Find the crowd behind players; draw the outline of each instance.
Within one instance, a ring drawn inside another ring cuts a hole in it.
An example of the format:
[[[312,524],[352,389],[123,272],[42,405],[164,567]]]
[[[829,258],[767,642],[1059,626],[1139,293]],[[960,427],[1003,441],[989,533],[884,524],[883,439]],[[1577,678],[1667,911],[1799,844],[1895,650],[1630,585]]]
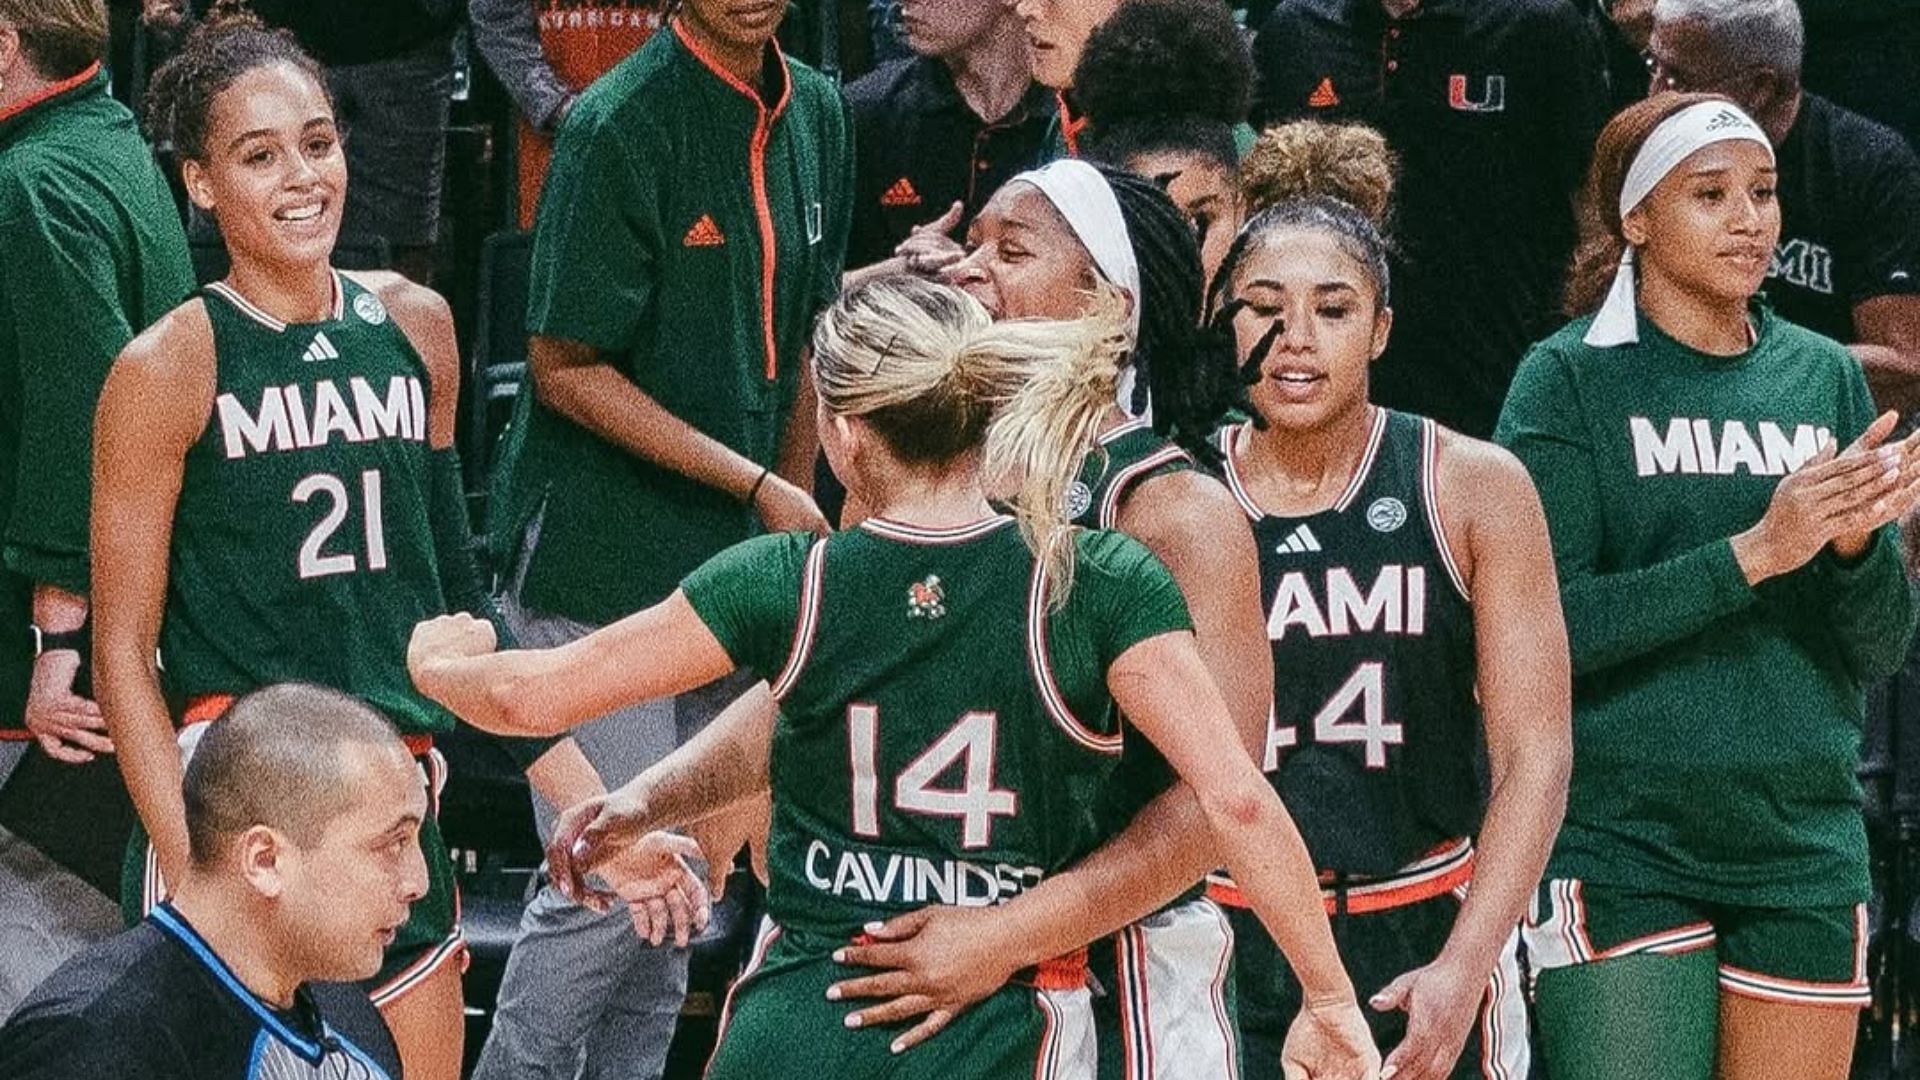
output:
[[[1210,277],[1265,194],[1385,160],[1392,172],[1339,183],[1391,236],[1393,335],[1372,369],[1373,400],[1478,438],[1524,441],[1533,399],[1507,400],[1521,358],[1560,328],[1584,212],[1578,197],[1607,118],[1652,90],[1724,94],[1763,130],[1776,164],[1780,229],[1764,289],[1769,312],[1847,346],[1882,411],[1920,408],[1920,114],[1909,88],[1920,74],[1920,14],[1901,4],[1763,0],[1269,0],[1231,11],[1217,0],[872,0],[872,69],[836,90],[801,64],[772,65],[720,0],[468,0],[469,38],[516,106],[519,224],[533,232],[528,385],[496,460],[488,525],[501,627],[523,645],[560,646],[661,600],[709,556],[760,531],[824,529],[858,515],[819,458],[803,357],[814,317],[844,286],[893,272],[940,279],[961,263],[970,224],[1008,179],[1057,157],[1086,157],[1139,173],[1164,188],[1190,220]],[[184,222],[133,118],[107,94],[108,12],[95,0],[0,0],[0,736],[12,773],[0,795],[0,1016],[69,955],[121,926],[122,854],[135,819],[93,683],[89,517],[93,413],[113,358],[194,289],[186,237],[212,231],[204,206]],[[426,284],[439,234],[457,4],[324,5],[255,0],[250,8],[324,63],[351,171],[341,236],[383,244],[395,269]],[[547,884],[528,906],[476,1076],[570,1075],[660,1076],[687,982],[687,947],[639,935],[626,910],[596,911]],[[566,801],[625,783],[676,748],[750,688],[739,674],[690,693],[621,709],[585,726],[530,767],[543,838]],[[682,64],[651,40],[688,18],[740,34]],[[208,13],[149,0],[140,13],[159,43]],[[542,788],[537,770],[577,751],[595,776]],[[176,909],[210,913],[220,890],[198,880],[176,891]],[[700,837],[709,850],[736,851],[749,819]],[[412,1059],[403,1030],[397,1052],[414,1075],[444,1075],[445,1062]]]

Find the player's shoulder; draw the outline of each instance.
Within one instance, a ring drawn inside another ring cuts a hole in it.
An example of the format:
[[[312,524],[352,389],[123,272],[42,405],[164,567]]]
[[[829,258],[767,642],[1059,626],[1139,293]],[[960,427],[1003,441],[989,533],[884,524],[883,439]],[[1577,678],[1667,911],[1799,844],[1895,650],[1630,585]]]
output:
[[[90,1033],[98,1037],[123,1040],[188,1004],[180,991],[187,960],[162,932],[147,922],[82,950],[39,984],[8,1021],[8,1031],[26,1028],[69,1036]]]
[[[1083,582],[1121,583],[1136,579],[1143,575],[1166,574],[1166,570],[1159,558],[1140,540],[1116,530],[1090,529],[1074,529],[1073,541],[1075,545],[1076,579]]]
[[[119,354],[115,365],[133,365],[159,374],[191,371],[209,367],[213,362],[215,347],[213,328],[207,300],[196,294],[163,315],[150,326],[134,336]]]

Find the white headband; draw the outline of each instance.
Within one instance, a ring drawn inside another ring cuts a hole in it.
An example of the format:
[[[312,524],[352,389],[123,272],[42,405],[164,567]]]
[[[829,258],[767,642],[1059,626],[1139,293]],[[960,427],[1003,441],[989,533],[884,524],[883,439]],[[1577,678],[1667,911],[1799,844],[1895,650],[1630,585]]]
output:
[[[1724,141],[1753,141],[1766,148],[1770,161],[1773,156],[1772,144],[1760,127],[1738,108],[1726,102],[1708,101],[1683,108],[1660,123],[1648,137],[1631,163],[1620,194],[1618,211],[1623,221],[1659,183],[1690,155],[1707,146]],[[1638,342],[1633,246],[1629,245],[1623,253],[1609,293],[1582,340],[1597,348]]]
[[[1079,159],[1062,159],[1038,169],[1017,174],[1012,182],[1025,182],[1037,188],[1050,202],[1088,252],[1099,274],[1112,284],[1126,292],[1130,300],[1127,333],[1130,341],[1137,339],[1142,299],[1140,272],[1130,236],[1111,186],[1095,167]],[[1122,374],[1118,397],[1122,409],[1129,412],[1135,378],[1135,370],[1130,364]]]

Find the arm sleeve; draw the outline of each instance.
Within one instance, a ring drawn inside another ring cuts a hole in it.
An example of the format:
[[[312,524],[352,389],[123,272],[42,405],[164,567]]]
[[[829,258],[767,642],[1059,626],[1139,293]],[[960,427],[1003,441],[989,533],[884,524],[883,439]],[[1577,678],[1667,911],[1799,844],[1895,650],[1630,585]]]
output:
[[[1520,365],[1494,437],[1524,462],[1538,490],[1549,525],[1575,674],[1584,674],[1637,658],[1701,631],[1716,620],[1753,603],[1755,595],[1739,567],[1728,539],[1715,540],[1653,565],[1607,574],[1598,569],[1604,526],[1596,461],[1585,419],[1578,410],[1579,394],[1558,354],[1536,347]]]
[[[24,578],[82,594],[89,592],[88,541],[93,416],[108,369],[137,330],[126,321],[119,260],[107,239],[117,232],[78,203],[45,191],[28,193],[24,204],[31,214],[6,228],[7,249],[0,261],[0,289],[19,337],[21,373],[20,434],[11,519],[4,522],[4,565]]]
[[[772,680],[784,666],[793,647],[806,560],[814,537],[805,533],[777,533],[756,537],[728,548],[689,574],[680,585],[690,604],[736,664]]]
[[[515,637],[483,587],[473,556],[473,544],[465,508],[460,461],[456,449],[450,447],[430,451],[431,487],[430,517],[442,595],[449,612],[462,611],[491,622],[502,649],[515,647]],[[562,739],[558,737],[527,738],[490,735],[470,727],[484,740],[497,742],[516,766],[524,771]]]
[[[1875,144],[1876,162],[1864,175],[1852,205],[1856,221],[1847,238],[1859,246],[1854,252],[1843,252],[1834,260],[1843,278],[1835,283],[1851,305],[1886,295],[1920,295],[1920,157],[1894,132],[1875,126],[1868,130],[1884,140]]]
[[[474,42],[495,74],[529,122],[538,130],[550,131],[561,105],[572,90],[554,71],[544,53],[534,6],[529,0],[470,0],[469,7]]]
[[[1865,683],[1892,675],[1905,662],[1916,616],[1913,592],[1902,561],[1898,526],[1890,523],[1877,531],[1866,552],[1859,559],[1844,563],[1827,547],[1810,566],[1816,593],[1826,610],[1828,630],[1855,679]],[[1858,362],[1843,352],[1839,358],[1847,374],[1848,384],[1840,437],[1843,444],[1851,443],[1875,416],[1870,394]]]
[[[1090,532],[1080,534],[1075,590],[1083,587],[1098,592],[1091,599],[1098,614],[1100,666],[1103,671],[1134,645],[1166,633],[1193,631],[1193,623],[1182,592],[1163,563],[1140,543],[1117,532]]]
[[[562,124],[535,223],[529,287],[528,328],[532,334],[570,340],[610,352],[625,352],[651,315],[657,255],[662,249],[656,168],[672,168],[667,155],[650,155],[643,161],[627,141],[638,136],[584,107],[575,109]]]

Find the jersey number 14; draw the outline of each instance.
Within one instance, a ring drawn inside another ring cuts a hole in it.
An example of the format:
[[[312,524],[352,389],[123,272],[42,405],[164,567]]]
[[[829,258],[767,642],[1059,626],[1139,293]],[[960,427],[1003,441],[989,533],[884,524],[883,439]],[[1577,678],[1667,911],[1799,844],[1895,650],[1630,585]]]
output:
[[[1018,798],[1013,791],[994,787],[997,713],[970,710],[895,777],[892,805],[899,811],[930,816],[960,818],[963,848],[976,849],[990,846],[993,817],[1016,815]],[[848,709],[849,749],[852,772],[852,823],[855,834],[872,839],[880,836],[878,754],[880,712],[877,706],[857,703]],[[936,780],[959,762],[962,786],[955,788],[934,787]]]

